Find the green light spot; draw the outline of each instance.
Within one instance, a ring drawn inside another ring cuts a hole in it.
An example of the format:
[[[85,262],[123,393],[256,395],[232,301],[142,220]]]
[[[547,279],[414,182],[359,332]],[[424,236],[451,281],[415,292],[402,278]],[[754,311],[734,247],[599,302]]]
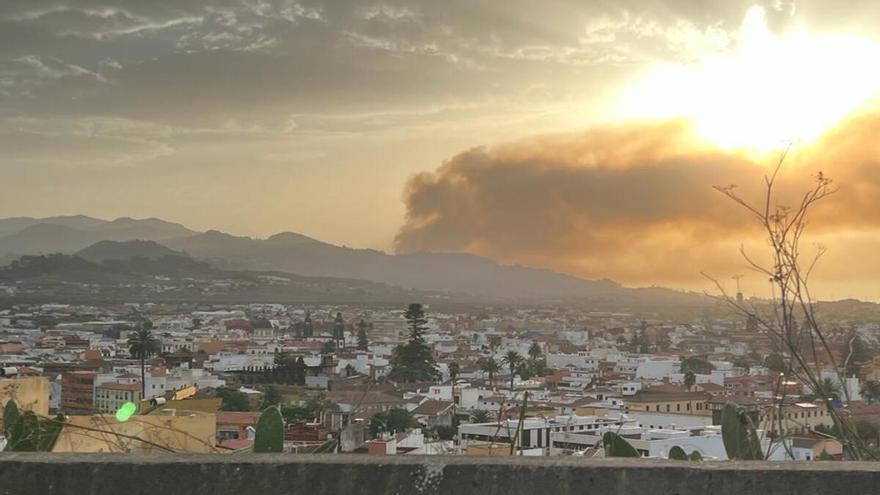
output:
[[[125,402],[117,411],[115,416],[117,420],[123,422],[129,420],[131,417],[137,410],[137,405],[132,402]]]

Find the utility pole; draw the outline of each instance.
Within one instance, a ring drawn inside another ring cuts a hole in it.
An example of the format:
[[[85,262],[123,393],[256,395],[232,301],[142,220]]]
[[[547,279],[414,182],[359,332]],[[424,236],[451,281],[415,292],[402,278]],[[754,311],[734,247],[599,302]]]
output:
[[[522,431],[523,429],[524,419],[526,412],[527,403],[528,397],[528,391],[524,391],[523,400],[520,410],[517,429],[514,436],[511,440],[510,452],[510,456],[513,456]]]

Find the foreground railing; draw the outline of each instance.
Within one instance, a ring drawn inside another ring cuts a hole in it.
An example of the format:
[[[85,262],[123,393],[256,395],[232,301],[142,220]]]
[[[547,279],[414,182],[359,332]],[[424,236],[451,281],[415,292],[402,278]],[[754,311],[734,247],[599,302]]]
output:
[[[813,495],[839,493],[856,495],[880,493],[880,463],[832,462],[694,462],[627,459],[453,457],[338,455],[164,455],[0,453],[0,495],[141,495],[207,494],[216,495],[284,494],[323,495],[526,495],[581,494],[685,495],[782,494]]]

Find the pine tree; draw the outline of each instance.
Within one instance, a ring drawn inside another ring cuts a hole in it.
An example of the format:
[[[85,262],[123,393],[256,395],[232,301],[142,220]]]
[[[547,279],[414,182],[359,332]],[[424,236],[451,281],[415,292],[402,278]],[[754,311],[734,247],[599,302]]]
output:
[[[456,362],[451,362],[448,366],[449,376],[450,374],[450,379],[453,385],[454,385],[457,378],[460,372],[460,365]]]
[[[306,376],[307,372],[307,366],[302,356],[297,358],[297,359],[294,365],[294,380],[296,384],[301,385],[305,385]]]
[[[358,324],[358,333],[357,337],[358,341],[358,349],[364,351],[368,350],[368,346],[369,344],[367,334],[367,324],[362,318]]]
[[[313,335],[313,324],[310,312],[307,312],[304,319],[303,323],[303,327],[302,336],[306,338],[311,338]]]
[[[404,382],[433,381],[439,377],[439,373],[434,364],[431,347],[425,342],[423,334],[427,327],[427,322],[422,304],[410,304],[405,314],[410,333],[407,343],[398,346],[394,349],[391,361],[391,370],[388,375],[390,380]]]

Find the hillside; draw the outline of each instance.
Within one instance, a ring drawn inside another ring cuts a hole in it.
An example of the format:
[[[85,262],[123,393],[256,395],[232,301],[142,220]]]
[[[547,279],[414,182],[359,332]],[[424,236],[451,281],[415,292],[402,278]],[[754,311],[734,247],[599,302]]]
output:
[[[59,225],[79,230],[86,230],[99,226],[107,221],[81,215],[74,215],[72,216],[60,216],[40,218],[26,217],[16,217],[0,219],[0,237],[14,234],[34,225],[43,224]]]
[[[109,260],[124,260],[133,258],[160,259],[166,257],[189,257],[186,253],[179,252],[152,241],[135,240],[129,241],[113,241],[105,240],[96,243],[74,254],[78,257],[90,261],[98,263]]]
[[[145,219],[120,218],[110,221],[81,216],[30,218],[24,217],[0,219],[0,256],[14,256],[57,253],[72,254],[100,241],[108,240],[117,241],[139,240],[160,241],[194,235],[198,233],[179,224],[152,218]]]
[[[500,265],[486,258],[464,253],[425,253],[392,255],[376,250],[341,247],[296,234],[287,233],[279,234],[264,240],[233,236],[215,231],[210,231],[203,234],[166,241],[165,245],[221,266],[232,269],[278,270],[305,275],[341,277],[369,280],[425,290],[463,292],[486,297],[521,298],[570,298],[601,295],[620,296],[627,291],[614,282],[606,280],[586,280],[542,269]]]
[[[636,290],[625,288],[610,280],[588,280],[544,269],[502,265],[483,257],[465,253],[431,253],[391,254],[371,249],[357,249],[333,245],[298,233],[283,232],[264,239],[236,236],[214,230],[198,233],[178,224],[157,219],[141,219],[121,218],[111,221],[76,216],[39,219],[0,219],[0,232],[22,229],[0,237],[0,260],[11,260],[23,255],[59,253],[76,254],[82,259],[100,262],[141,257],[156,259],[171,256],[189,256],[223,270],[293,273],[302,276],[354,279],[430,292],[464,294],[483,300],[499,300],[539,302],[587,302],[620,306],[677,304],[702,305],[707,302],[700,296],[664,289]]]
[[[168,256],[152,259],[141,257],[106,260],[100,263],[69,255],[55,254],[46,256],[25,256],[0,269],[0,285],[9,290],[0,298],[24,301],[46,301],[57,300],[91,302],[122,301],[203,301],[244,303],[249,302],[327,302],[399,304],[410,300],[437,301],[447,300],[446,296],[394,287],[374,282],[324,277],[306,277],[276,272],[232,271],[221,270],[188,257]]]

